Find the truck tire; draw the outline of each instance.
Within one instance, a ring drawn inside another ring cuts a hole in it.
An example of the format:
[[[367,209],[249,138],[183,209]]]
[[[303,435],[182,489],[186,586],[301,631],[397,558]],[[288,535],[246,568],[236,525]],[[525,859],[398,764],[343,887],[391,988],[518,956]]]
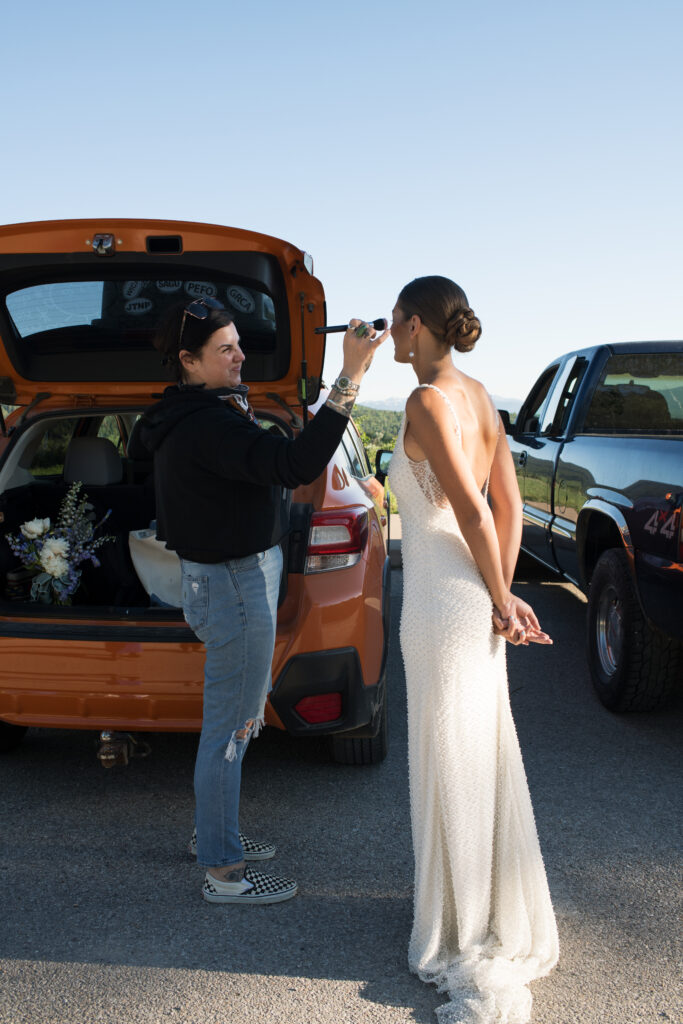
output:
[[[661,708],[671,699],[681,680],[681,645],[675,640],[652,628],[643,615],[631,575],[626,553],[619,549],[610,549],[603,553],[597,563],[590,584],[587,614],[587,653],[593,684],[603,705],[612,711],[646,711]]]
[[[27,730],[26,726],[15,725],[0,721],[0,753],[9,752],[18,746],[21,742]]]
[[[331,735],[330,740],[330,750],[333,761],[339,764],[354,765],[369,765],[381,763],[386,757],[388,745],[387,698],[387,691],[385,686],[378,731],[375,736],[366,738],[353,738]]]

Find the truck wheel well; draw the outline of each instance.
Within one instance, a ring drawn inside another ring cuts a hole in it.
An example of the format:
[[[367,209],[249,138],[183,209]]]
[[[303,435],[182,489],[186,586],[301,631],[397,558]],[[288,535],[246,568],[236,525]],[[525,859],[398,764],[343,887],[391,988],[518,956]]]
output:
[[[598,512],[590,512],[581,518],[579,525],[581,558],[581,565],[584,579],[586,586],[590,583],[595,567],[602,554],[610,548],[623,548],[624,544],[621,534],[617,525],[612,519]]]

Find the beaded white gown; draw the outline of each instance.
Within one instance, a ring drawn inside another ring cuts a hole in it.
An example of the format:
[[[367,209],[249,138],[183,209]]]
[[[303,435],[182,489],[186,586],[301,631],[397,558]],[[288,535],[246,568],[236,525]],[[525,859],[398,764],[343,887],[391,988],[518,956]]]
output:
[[[422,980],[435,983],[451,1000],[436,1010],[440,1024],[525,1024],[530,1020],[532,999],[527,983],[548,973],[558,960],[558,937],[523,764],[508,697],[505,642],[491,631],[492,600],[450,505],[427,461],[412,463],[403,449],[404,417],[388,473],[401,513],[404,590],[400,637],[407,681],[410,800],[415,863],[414,919],[409,948],[409,966]],[[459,434],[458,415],[441,389],[433,388],[447,401]]]

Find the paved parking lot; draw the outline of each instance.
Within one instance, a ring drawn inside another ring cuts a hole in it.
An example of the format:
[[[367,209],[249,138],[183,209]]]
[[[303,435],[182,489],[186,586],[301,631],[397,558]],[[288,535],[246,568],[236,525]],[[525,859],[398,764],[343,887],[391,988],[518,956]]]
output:
[[[0,930],[0,1024],[262,1024],[400,1024],[434,1024],[439,995],[407,973],[406,950],[411,920],[412,858],[408,812],[404,683],[397,641],[402,572],[393,575],[394,624],[390,660],[390,754],[382,766],[354,768],[329,764],[321,744],[296,742],[267,729],[248,752],[243,793],[243,825],[253,835],[275,840],[280,851],[271,869],[298,878],[301,894],[290,903],[262,908],[211,907],[200,900],[201,873],[184,851],[192,820],[191,778],[196,737],[184,735],[152,736],[152,755],[123,769],[103,770],[96,760],[93,733],[32,731],[21,749],[0,759],[2,787],[2,926]],[[574,590],[527,571],[520,584],[556,641],[555,648],[509,649],[511,695],[560,928],[562,958],[554,974],[534,986],[534,1024],[657,1024],[683,1021],[677,973],[681,960],[681,708],[653,715],[615,717],[603,709],[592,694],[583,657],[583,603]]]

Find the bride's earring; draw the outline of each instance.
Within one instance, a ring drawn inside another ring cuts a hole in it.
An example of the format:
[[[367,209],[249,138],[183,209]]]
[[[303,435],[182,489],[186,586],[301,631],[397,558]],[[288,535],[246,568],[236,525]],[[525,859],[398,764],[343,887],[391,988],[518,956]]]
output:
[[[413,351],[409,351],[408,356],[409,354],[409,358],[413,359],[415,354]]]

